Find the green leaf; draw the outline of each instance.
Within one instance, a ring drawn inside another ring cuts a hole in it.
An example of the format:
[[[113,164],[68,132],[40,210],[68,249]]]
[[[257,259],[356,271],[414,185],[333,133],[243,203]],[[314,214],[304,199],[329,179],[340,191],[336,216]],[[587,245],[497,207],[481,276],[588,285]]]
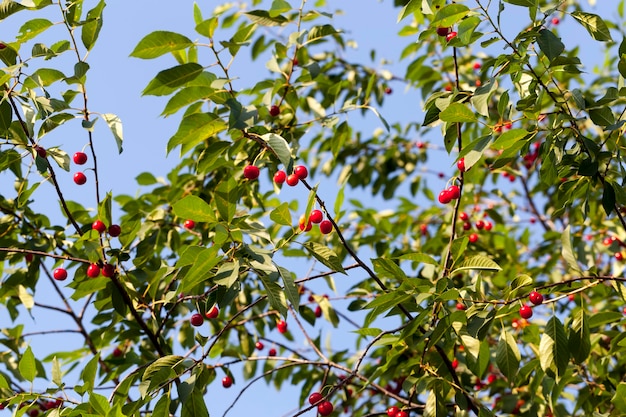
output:
[[[161,395],[159,399],[155,405],[152,413],[152,417],[170,417],[170,405],[171,401],[168,393]]]
[[[451,103],[447,108],[440,112],[439,117],[442,121],[449,122],[474,122],[478,120],[475,115],[469,107],[463,104],[459,103]]]
[[[402,255],[397,259],[405,260],[422,263],[425,263],[433,265],[438,265],[439,263],[431,256],[427,254],[421,253],[410,253]]]
[[[11,106],[8,101],[4,100],[0,102],[0,132],[5,132],[9,130],[11,126],[12,120],[12,110]]]
[[[203,67],[199,64],[194,62],[190,62],[173,67],[159,72],[155,78],[151,80],[147,87],[143,90],[142,95],[153,95],[157,96],[164,95],[168,95],[175,91],[176,88],[196,79],[203,71]]]
[[[32,75],[25,80],[24,85],[27,88],[45,87],[50,85],[57,81],[61,80],[67,77],[60,71],[55,69],[45,68],[40,68],[35,71]]]
[[[82,27],[81,34],[81,39],[86,49],[91,50],[97,39],[102,26],[102,14],[105,4],[104,0],[101,0],[96,6],[87,13],[86,22]]]
[[[582,273],[574,254],[571,241],[570,232],[570,226],[568,225],[563,231],[561,236],[562,250],[562,255],[571,270],[575,272],[576,274],[581,275]]]
[[[193,42],[185,36],[174,32],[166,31],[156,31],[149,34],[142,39],[131,53],[130,56],[143,59],[152,59],[173,51],[181,50],[193,45]]]
[[[415,15],[419,16],[419,20],[423,19],[422,10],[421,12],[422,6],[422,2],[419,0],[409,0],[403,8],[399,14],[397,21],[398,23],[407,17],[411,15]]]
[[[181,417],[209,417],[209,413],[206,406],[204,397],[202,391],[194,387],[192,394],[186,398],[182,402]]]
[[[291,226],[293,221],[292,220],[291,213],[289,208],[289,204],[287,202],[283,202],[283,203],[270,212],[270,218],[274,223],[282,225]]]
[[[510,333],[503,329],[497,346],[496,355],[496,364],[505,377],[510,381],[515,381],[521,359],[521,355],[514,336]]]
[[[556,316],[553,316],[548,322],[545,327],[544,333],[541,337],[539,348],[539,356],[541,367],[544,371],[552,370],[556,371],[557,375],[563,375],[567,367],[569,360],[569,350],[568,341],[562,324]]]
[[[274,17],[281,15],[281,14],[289,11],[293,8],[291,6],[287,1],[283,0],[274,0],[269,11],[269,16]]]
[[[283,16],[270,16],[269,12],[262,10],[254,10],[243,14],[247,17],[253,22],[260,25],[269,27],[274,26],[281,26],[286,24],[290,21]]]
[[[214,274],[210,271],[223,259],[218,255],[219,247],[218,245],[207,248],[191,247],[184,251],[180,259],[177,263],[177,267],[188,265],[191,261],[192,266],[182,280],[179,289],[180,293],[187,293],[199,284],[210,280]]]
[[[272,133],[269,133],[262,136],[261,137],[273,151],[279,159],[284,166],[286,171],[290,171],[293,166],[293,162],[292,153],[288,143],[284,138],[276,134]]]
[[[222,181],[217,187],[215,191],[215,202],[221,218],[227,222],[231,222],[235,215],[237,209],[237,205],[240,196],[240,192],[236,181],[230,176],[228,180]]]
[[[60,366],[60,364],[56,356],[52,358],[52,381],[57,387],[61,387],[62,385],[62,372]]]
[[[623,313],[619,312],[611,311],[602,311],[592,315],[589,320],[589,328],[592,329],[609,324],[615,323],[620,321],[624,317]]]
[[[591,34],[592,38],[598,41],[612,41],[612,37],[606,24],[600,16],[590,13],[583,12],[579,11],[575,11],[570,14]]]
[[[537,7],[537,0],[503,0],[506,2],[515,5],[526,7]]]
[[[620,382],[617,387],[614,395],[611,399],[611,403],[614,405],[615,411],[622,415],[626,415],[626,383]]]
[[[5,1],[0,2],[0,21],[5,19],[11,15],[27,8],[23,5],[13,1]]]
[[[165,108],[161,114],[163,116],[168,116],[173,114],[182,108],[198,101],[208,99],[215,91],[213,88],[204,86],[197,86],[195,87],[187,87],[180,90],[169,100]]]
[[[168,141],[167,150],[168,153],[177,146],[182,145],[181,154],[183,154],[198,144],[226,129],[227,125],[224,121],[217,116],[211,113],[193,113],[183,118],[175,135]]]
[[[147,367],[141,379],[143,381],[149,381],[154,375],[158,373],[163,369],[173,369],[183,361],[184,357],[177,355],[169,355],[158,358],[149,365]]]
[[[112,133],[116,141],[118,149],[118,153],[122,153],[123,149],[122,145],[123,141],[123,134],[122,123],[118,116],[114,114],[107,113],[102,115],[103,119],[104,119]]]
[[[613,112],[610,107],[602,107],[600,108],[595,108],[590,110],[589,113],[590,117],[594,124],[598,125],[603,127],[611,125],[615,123],[615,116]]]
[[[503,269],[495,262],[491,259],[487,257],[480,255],[477,255],[464,259],[460,266],[453,271],[450,275],[453,275],[461,271],[468,270],[499,271]]]
[[[10,387],[5,377],[0,373],[0,389],[10,389]]]
[[[198,196],[193,195],[189,195],[173,204],[173,211],[176,216],[182,219],[190,219],[199,222],[205,222],[212,223],[216,221],[213,208],[208,203]]]
[[[454,25],[470,13],[470,9],[466,6],[461,4],[449,4],[438,10],[432,23],[432,26],[439,27],[450,27]]]
[[[493,148],[497,150],[502,150],[511,148],[515,145],[520,141],[525,138],[531,133],[524,129],[513,129],[503,133],[497,138],[492,145]]]
[[[219,24],[219,21],[217,17],[212,17],[196,24],[195,28],[196,32],[204,36],[209,38],[213,38],[215,30],[216,30]]]
[[[282,316],[286,318],[288,309],[287,306],[285,295],[281,287],[277,283],[272,281],[265,274],[260,274],[259,276],[265,288],[271,307],[279,312]]]
[[[277,266],[279,276],[280,276],[283,282],[283,285],[287,298],[294,308],[297,310],[299,309],[300,295],[292,273],[288,270],[282,267]]]
[[[32,294],[28,292],[28,290],[23,285],[19,285],[18,288],[18,296],[20,301],[25,308],[29,310],[33,308],[34,306],[34,299]],[[45,161],[43,158],[38,157],[38,159]],[[47,168],[47,163],[46,166]]]
[[[18,364],[19,371],[21,376],[26,380],[30,382],[33,382],[37,374],[37,369],[35,357],[29,345],[26,350],[23,354]]]
[[[537,38],[537,42],[542,52],[547,56],[550,61],[561,55],[565,48],[564,44],[561,41],[553,32],[547,29],[543,29],[539,31],[539,37]]]
[[[309,241],[302,245],[309,251],[309,253],[324,265],[334,271],[345,273],[345,271],[337,254],[333,250],[328,247],[316,242]]]
[[[569,333],[568,344],[572,357],[577,363],[582,364],[589,356],[591,349],[591,345],[589,325],[585,310],[581,308],[575,314],[569,329]]]
[[[233,261],[229,262],[225,262],[219,266],[218,270],[213,280],[216,284],[229,288],[233,286],[237,282],[239,275],[239,270],[240,264],[238,259],[234,259]]]
[[[615,207],[616,197],[615,190],[610,182],[605,181],[603,190],[602,201],[602,205],[607,215],[607,216],[611,214]]]
[[[39,34],[43,32],[54,24],[50,21],[42,18],[37,19],[33,19],[23,24],[20,29],[16,40],[22,43],[34,38]]]
[[[408,279],[404,271],[393,261],[389,259],[381,258],[372,259],[372,263],[374,267],[374,270],[377,275],[382,278],[388,278],[400,281],[401,282]]]

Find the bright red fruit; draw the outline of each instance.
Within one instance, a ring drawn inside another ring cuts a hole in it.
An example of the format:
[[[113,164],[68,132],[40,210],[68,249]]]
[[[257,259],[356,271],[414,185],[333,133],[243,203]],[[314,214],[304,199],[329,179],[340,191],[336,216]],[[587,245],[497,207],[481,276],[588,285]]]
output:
[[[189,220],[185,220],[183,225],[185,229],[192,230],[194,227],[195,229],[195,223],[193,220],[187,219]]]
[[[327,416],[331,414],[334,408],[331,402],[327,401],[323,401],[322,403],[318,405],[318,413],[322,416]]]
[[[539,293],[536,291],[532,291],[531,293],[530,291],[529,298],[530,302],[535,305],[539,305],[543,303],[544,299],[543,295]]]
[[[461,212],[459,216],[460,220],[464,221],[464,222],[468,220],[469,218],[468,214],[465,212]]]
[[[99,276],[100,274],[100,268],[97,264],[93,263],[92,265],[91,263],[87,269],[87,276],[91,278],[95,278]]]
[[[457,36],[457,32],[455,31],[453,31],[446,35],[446,41],[449,42]]]
[[[312,210],[309,216],[310,221],[315,224],[319,224],[323,219],[323,214],[320,210],[316,209],[314,210]]]
[[[624,260],[624,256],[622,252],[616,252],[614,255],[615,259],[619,261],[623,261]]]
[[[287,176],[285,172],[286,171],[280,170],[276,172],[273,178],[275,183],[280,185],[284,183],[287,177]]]
[[[253,165],[246,165],[248,166],[244,167],[243,174],[244,177],[249,180],[255,180],[259,177],[260,173],[260,171],[258,167]]]
[[[80,172],[76,172],[73,177],[73,181],[78,185],[82,185],[86,183],[87,179],[84,173]]]
[[[455,358],[451,363],[452,368],[455,369],[457,368],[459,364],[458,359]]]
[[[310,217],[307,223],[305,225],[305,217],[306,216],[302,215],[299,220],[299,227],[301,231],[310,231],[312,227],[312,223]]]
[[[294,168],[294,174],[296,174],[300,180],[306,179],[308,175],[308,170],[305,166],[301,165],[299,165]]]
[[[387,409],[386,414],[390,417],[395,417],[396,415],[400,410],[397,406],[392,406]]]
[[[92,225],[92,229],[98,231],[98,233],[103,233],[106,229],[106,225],[100,220],[95,220]]]
[[[114,276],[115,274],[116,269],[114,265],[108,263],[104,265],[102,269],[102,275],[109,278]]]
[[[308,400],[311,405],[315,405],[319,403],[319,402],[323,400],[323,398],[322,394],[318,392],[314,392],[309,396]]]
[[[469,235],[469,242],[474,243],[476,243],[477,242],[479,237],[478,236],[476,233],[473,233]]]
[[[460,190],[458,186],[456,185],[451,185],[447,190],[452,200],[453,199],[458,199],[460,196]]]
[[[204,321],[204,319],[201,314],[197,313],[196,313],[192,315],[190,319],[190,323],[194,326],[197,327],[202,325]]]
[[[396,417],[407,417],[409,416],[407,412],[403,411],[399,411],[395,416]]]
[[[62,281],[66,279],[68,275],[67,272],[64,268],[58,268],[53,271],[53,276],[55,280]]]
[[[464,222],[463,227],[464,230],[470,230],[471,228],[471,223],[467,222]]]
[[[255,344],[256,349],[259,350],[263,350],[264,346],[264,345],[261,341],[257,341]]]
[[[121,228],[119,225],[115,224],[114,224],[110,226],[109,225],[108,232],[111,237],[116,237],[120,235],[121,233]]]
[[[527,319],[531,318],[533,314],[531,306],[525,305],[520,308],[519,313],[522,318]]]
[[[319,225],[321,233],[324,234],[328,234],[333,230],[333,226],[330,220],[323,220]]]
[[[457,168],[458,168],[460,172],[465,172],[465,163],[464,158],[461,158],[457,163]]]
[[[218,317],[219,315],[219,309],[215,306],[213,306],[210,310],[205,313],[205,317],[208,319],[213,319]]]
[[[452,196],[451,196],[449,191],[448,190],[445,190],[441,191],[438,197],[438,201],[442,204],[446,204],[450,202],[452,200]]]
[[[318,305],[315,310],[314,313],[315,317],[318,318],[322,316],[322,310],[320,306]]]
[[[436,31],[439,36],[447,36],[450,32],[451,34],[451,28],[449,27],[438,27]]]
[[[458,302],[456,305],[456,309],[460,311],[466,310],[466,306],[462,302]]]
[[[86,153],[82,152],[76,152],[73,156],[73,160],[75,164],[80,165],[82,165],[86,163],[88,158]]]
[[[270,348],[268,352],[268,356],[276,356],[277,353],[275,348]]]
[[[481,64],[480,62],[476,62],[473,64],[473,68],[476,70],[480,69],[482,65]]]
[[[287,323],[283,320],[281,320],[277,322],[277,328],[280,333],[286,333],[287,329]]]
[[[112,353],[113,357],[119,357],[123,355],[123,350],[118,347],[116,347]]]
[[[279,115],[280,113],[280,107],[276,105],[272,105],[269,112],[272,117],[275,117]]]
[[[493,223],[489,221],[485,222],[485,230],[488,231],[492,230],[493,226]]]
[[[224,388],[228,388],[232,386],[233,382],[232,378],[229,376],[225,376],[222,380],[222,384]]]
[[[295,186],[297,185],[299,181],[299,177],[295,174],[290,174],[286,179],[286,183],[290,186]]]
[[[560,23],[560,19],[557,17],[553,17],[551,21],[553,25],[558,25]]]
[[[482,220],[478,220],[475,225],[478,230],[481,230],[485,228],[485,222]]]

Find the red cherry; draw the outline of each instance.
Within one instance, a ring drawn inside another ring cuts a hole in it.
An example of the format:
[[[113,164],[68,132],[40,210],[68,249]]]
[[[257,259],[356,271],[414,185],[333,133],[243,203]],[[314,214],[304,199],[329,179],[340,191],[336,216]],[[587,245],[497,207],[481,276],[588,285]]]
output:
[[[311,394],[308,399],[310,405],[315,405],[319,403],[323,400],[323,396],[322,394],[318,392],[315,392]]]
[[[616,252],[614,255],[615,259],[619,261],[623,261],[624,259],[624,254],[623,256],[622,252]]]
[[[476,62],[473,64],[473,68],[476,70],[480,69],[482,65],[481,64],[480,62]]]
[[[46,158],[47,154],[47,153],[46,149],[40,146],[35,146],[35,149],[39,157],[40,156],[42,158]]]
[[[268,356],[276,356],[277,353],[275,348],[270,348],[268,352]]]
[[[462,302],[458,302],[456,305],[456,309],[460,311],[466,310],[467,307]]]
[[[416,147],[419,149],[423,149],[425,148],[425,144],[422,142],[420,141],[416,143]]]
[[[243,174],[244,177],[249,180],[255,180],[259,177],[260,173],[260,171],[258,167],[253,165],[246,165],[248,166],[244,167]]]
[[[560,23],[560,19],[557,17],[553,17],[551,21],[553,25],[558,25]]]
[[[93,263],[89,265],[89,266],[87,269],[87,276],[91,278],[95,278],[99,276],[100,274],[100,268],[97,264]]]
[[[452,197],[449,191],[450,190],[444,190],[442,191],[441,191],[438,197],[438,201],[442,204],[446,204],[450,202],[452,199]]]
[[[321,210],[315,209],[316,210],[312,210],[309,216],[310,221],[315,224],[319,224],[323,219],[323,214]]]
[[[536,291],[532,291],[531,293],[530,291],[529,298],[530,302],[535,305],[539,305],[543,303],[544,299],[543,295],[539,293]]]
[[[104,265],[102,269],[102,275],[109,278],[114,276],[116,271],[115,265],[109,264],[108,263]]]
[[[287,177],[287,176],[285,172],[286,171],[280,170],[276,172],[273,178],[275,183],[280,185],[284,183]]]
[[[233,382],[232,378],[229,376],[225,376],[222,380],[222,384],[224,388],[228,388],[232,386]]]
[[[185,220],[183,225],[185,229],[191,230],[195,228],[195,221],[188,219],[189,220]]]
[[[62,281],[66,279],[68,275],[67,272],[64,268],[58,268],[53,271],[53,276],[55,280]]]
[[[428,226],[425,224],[421,224],[420,227],[420,231],[422,235],[426,236],[428,233]]]
[[[123,350],[118,347],[116,347],[112,353],[113,357],[121,357],[123,354]]]
[[[297,58],[294,58],[292,62],[293,64],[293,66],[298,66],[299,62]]]
[[[457,368],[459,364],[458,359],[455,358],[451,363],[452,368],[455,369]]]
[[[257,341],[255,344],[256,349],[259,350],[263,350],[264,346],[264,345],[261,341]]]
[[[108,232],[111,237],[116,237],[120,235],[121,233],[121,228],[119,225],[115,224],[114,224],[110,226],[109,225]]]
[[[33,261],[34,257],[35,256],[31,253],[27,253],[26,255],[25,253],[25,259],[27,263],[29,263]]]
[[[460,172],[465,172],[465,163],[464,158],[461,158],[457,163],[457,168],[458,168]]]
[[[202,325],[204,321],[204,319],[201,314],[197,313],[196,313],[192,315],[190,319],[190,323],[194,326],[197,327]]]
[[[468,214],[465,212],[461,212],[459,216],[460,220],[464,221],[464,222],[468,220],[469,218]]]
[[[323,234],[328,234],[333,230],[333,226],[330,220],[324,220],[319,224],[320,230],[320,232]]]
[[[447,190],[451,197],[451,199],[458,199],[460,196],[460,190],[458,186],[456,185],[451,185]]]
[[[219,310],[217,306],[213,306],[210,310],[205,313],[205,317],[208,319],[213,319],[218,317],[219,315]]]
[[[471,228],[471,223],[467,222],[464,222],[463,227],[464,230],[470,230]]]
[[[299,181],[299,177],[295,174],[291,174],[286,178],[286,182],[289,186],[293,186],[292,187],[297,185]]]
[[[488,231],[492,230],[493,226],[493,223],[489,221],[485,222],[485,230]]]
[[[449,42],[457,36],[457,32],[455,31],[453,31],[446,35],[446,41]]]
[[[103,233],[106,229],[106,225],[100,220],[95,220],[92,225],[92,229],[98,231],[98,233]]]
[[[280,113],[280,107],[276,105],[272,105],[269,112],[272,117],[275,117],[279,115]]]
[[[392,406],[387,409],[386,414],[390,417],[395,417],[398,412],[400,412],[400,409],[396,406]]]
[[[531,306],[525,305],[520,308],[519,313],[522,318],[527,319],[531,318],[533,314]]]
[[[318,405],[318,413],[322,416],[327,416],[331,414],[334,408],[332,403],[328,401],[323,401],[322,403]]]
[[[312,223],[310,217],[307,223],[305,225],[305,217],[306,216],[302,215],[299,220],[299,227],[301,231],[310,231],[312,228]]]
[[[449,27],[438,27],[436,30],[436,31],[438,35],[443,37],[449,35],[447,34],[451,33],[451,28]]]
[[[485,222],[482,220],[478,220],[475,225],[478,230],[481,230],[485,228]]]
[[[80,172],[78,172],[74,174],[73,179],[76,185],[82,185],[86,183],[87,179],[84,173]]]
[[[493,374],[489,374],[487,378],[487,384],[493,384],[497,379],[497,375]]]
[[[301,165],[299,165],[294,168],[294,172],[300,180],[306,179],[308,176],[308,170],[305,166]]]
[[[478,236],[476,233],[473,233],[469,235],[469,242],[474,243],[476,243],[477,242],[479,237]]]
[[[318,305],[315,310],[314,313],[316,318],[318,318],[322,316],[322,310],[320,306]]]
[[[82,165],[86,163],[88,158],[86,153],[82,152],[76,152],[73,156],[73,160],[75,164],[80,165]]]
[[[385,94],[389,95],[392,94],[393,90],[389,87],[386,87],[384,90]]]
[[[407,417],[409,416],[407,412],[403,411],[399,411],[395,416],[396,417]]]
[[[279,332],[279,333],[283,334],[286,333],[287,329],[287,323],[283,320],[281,320],[277,322],[277,328]]]

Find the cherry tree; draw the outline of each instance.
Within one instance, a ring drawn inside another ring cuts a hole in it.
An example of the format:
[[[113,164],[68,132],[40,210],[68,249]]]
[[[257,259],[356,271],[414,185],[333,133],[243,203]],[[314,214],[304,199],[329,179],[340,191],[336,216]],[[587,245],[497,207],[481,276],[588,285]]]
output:
[[[7,315],[1,326],[0,407],[16,416],[204,416],[229,412],[261,385],[270,385],[276,396],[295,385],[299,394],[289,415],[415,416],[480,415],[625,415],[626,363],[624,336],[626,211],[624,137],[626,56],[624,0],[596,7],[593,1],[497,0],[395,0],[398,35],[388,34],[390,43],[404,45],[398,58],[373,50],[369,62],[353,61],[346,52],[355,40],[336,23],[335,1],[253,0],[218,5],[189,4],[194,26],[149,32],[128,49],[129,59],[145,67],[144,94],[162,102],[162,116],[176,120],[175,134],[162,137],[168,155],[179,158],[168,173],[155,168],[136,177],[136,196],[103,189],[99,175],[106,160],[96,144],[112,139],[123,152],[123,125],[114,108],[102,111],[90,107],[90,52],[107,46],[97,42],[108,15],[105,1],[2,1],[0,20],[22,19],[18,30],[1,33],[2,93],[0,104],[0,172],[6,184],[0,195],[0,300]],[[384,112],[390,98],[413,92],[414,118],[397,121]],[[207,393],[215,387],[237,395],[217,406]],[[254,80],[237,72],[245,65],[258,67]],[[69,143],[59,140],[58,131],[81,138]],[[65,341],[62,350],[45,346],[53,338]],[[87,191],[91,203],[76,198]],[[55,313],[61,320],[42,320]]]

